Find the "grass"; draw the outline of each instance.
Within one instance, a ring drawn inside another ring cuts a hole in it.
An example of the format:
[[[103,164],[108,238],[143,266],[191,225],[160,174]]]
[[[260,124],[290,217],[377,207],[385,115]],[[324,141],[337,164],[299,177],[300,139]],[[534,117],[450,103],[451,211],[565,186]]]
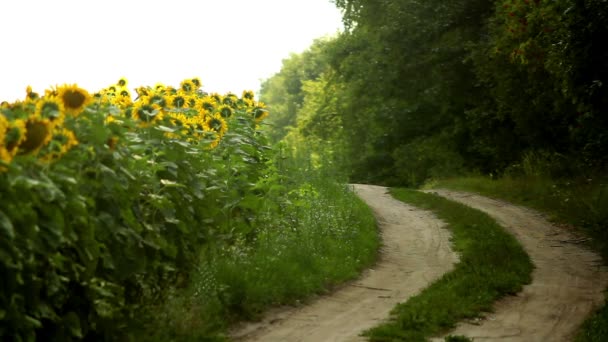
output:
[[[520,177],[511,177],[507,176],[496,180],[483,177],[477,177],[457,178],[437,181],[427,185],[432,187],[474,192],[490,197],[499,198],[518,204],[531,207],[550,216],[554,222],[567,224],[578,227],[580,231],[591,237],[590,246],[599,252],[606,263],[608,259],[608,180],[605,176],[574,179],[553,179],[547,176],[524,175]],[[603,306],[583,324],[576,341],[608,341],[608,305]]]
[[[311,168],[294,165],[285,171],[289,175],[287,196],[278,199],[268,198],[269,202],[278,202],[278,206],[269,208],[264,214],[258,216],[254,234],[221,248],[210,249],[203,253],[196,274],[189,287],[176,293],[163,307],[158,308],[157,328],[144,339],[162,341],[228,341],[226,331],[233,323],[243,320],[256,320],[269,307],[279,305],[297,305],[313,295],[329,291],[333,286],[355,277],[366,267],[375,261],[379,244],[376,222],[372,212],[347,186],[336,182],[339,177],[319,171],[297,171]]]
[[[391,320],[366,332],[371,341],[424,341],[428,338],[445,332],[461,320],[480,316],[484,312],[491,311],[493,302],[504,296],[517,293],[526,284],[531,281],[532,263],[518,242],[487,215],[477,210],[442,198],[438,196],[405,189],[393,189],[391,194],[398,199],[424,209],[433,211],[439,218],[447,222],[447,228],[452,232],[454,249],[460,254],[460,261],[453,270],[424,290],[418,295],[395,307],[392,312]],[[463,337],[454,336],[450,339],[454,341],[462,340]]]

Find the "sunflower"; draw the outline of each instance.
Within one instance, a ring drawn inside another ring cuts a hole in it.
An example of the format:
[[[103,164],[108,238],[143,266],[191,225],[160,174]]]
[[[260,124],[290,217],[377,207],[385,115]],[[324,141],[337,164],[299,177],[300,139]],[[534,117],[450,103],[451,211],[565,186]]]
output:
[[[138,95],[138,97],[148,96],[151,94],[151,90],[149,87],[145,87],[141,86],[141,87],[136,88],[136,92]]]
[[[188,96],[187,99],[187,103],[189,108],[197,108],[198,106],[198,98],[195,96]]]
[[[226,122],[224,118],[218,113],[218,114],[207,116],[206,121],[205,119],[204,127],[206,131],[215,132],[218,136],[219,137],[223,136],[228,129],[227,123]]]
[[[169,120],[173,126],[175,126],[179,128],[187,126],[189,123],[188,117],[181,113],[169,113]]]
[[[32,117],[25,122],[25,137],[19,145],[19,149],[24,153],[37,152],[42,147],[49,143],[52,137],[52,125],[50,121],[51,120]]]
[[[0,113],[0,146],[3,146],[4,144],[4,140],[6,132],[7,131],[9,126],[9,122],[4,115]]]
[[[228,105],[233,106],[235,105],[238,99],[237,96],[231,93],[228,93],[223,97],[222,102],[224,105]]]
[[[233,113],[233,109],[228,105],[223,105],[219,107],[217,111],[223,118],[227,118],[226,119],[231,117]]]
[[[200,88],[202,85],[200,78],[196,77],[194,78],[192,78],[191,81],[194,85],[196,89]]]
[[[179,109],[188,107],[188,98],[185,96],[181,94],[176,94],[178,95],[173,95],[168,97],[167,101],[169,109],[170,108],[175,108]]]
[[[165,85],[161,83],[157,83],[153,88],[154,92],[159,93],[164,93],[165,89],[166,89],[166,85]]]
[[[188,94],[195,92],[197,88],[193,81],[191,80],[183,80],[180,84],[180,90]]]
[[[28,85],[26,89],[26,101],[30,100],[31,101],[37,100],[40,97],[38,93],[34,92],[33,93],[32,87]]]
[[[148,102],[146,103],[152,105],[157,105],[162,108],[168,107],[167,106],[167,98],[163,95],[159,93],[155,93],[148,97],[144,98],[141,99]]]
[[[222,103],[222,99],[223,99],[221,95],[217,93],[212,93],[208,96],[211,98],[217,103]]]
[[[127,79],[124,77],[122,77],[118,80],[117,85],[120,87],[126,87],[128,83]]]
[[[244,99],[253,100],[254,98],[254,92],[250,90],[245,90],[244,92],[243,90],[242,97]]]
[[[79,115],[92,99],[89,93],[84,89],[79,87],[75,84],[71,85],[65,85],[57,88],[58,96],[59,100],[63,103],[66,113],[71,114],[75,116]]]
[[[51,161],[59,159],[75,146],[79,144],[74,133],[68,129],[64,128],[57,131],[53,134],[51,142],[47,151],[46,147],[43,155],[39,158],[44,161]]]
[[[53,126],[57,126],[62,124],[65,116],[65,109],[63,104],[58,98],[54,97],[45,97],[37,101],[36,106],[35,117],[45,119],[49,119]]]
[[[252,115],[256,122],[260,122],[261,121],[266,117],[268,116],[269,112],[266,108],[266,105],[262,102],[258,102],[254,107],[251,112]]]
[[[143,123],[149,123],[154,122],[160,120],[163,116],[161,110],[162,108],[157,104],[151,104],[139,101],[134,104],[131,116]]]
[[[205,97],[199,102],[201,110],[202,109],[203,109],[208,112],[212,112],[215,110],[216,106],[216,102],[213,98],[209,97]]]

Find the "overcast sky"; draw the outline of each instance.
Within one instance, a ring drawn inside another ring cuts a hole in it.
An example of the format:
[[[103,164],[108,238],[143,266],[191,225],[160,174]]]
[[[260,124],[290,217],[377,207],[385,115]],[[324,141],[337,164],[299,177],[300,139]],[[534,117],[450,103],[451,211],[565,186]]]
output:
[[[182,79],[198,76],[202,81],[204,90],[211,92],[240,92],[246,89],[257,91],[261,80],[269,77],[280,70],[282,59],[288,57],[290,52],[302,52],[318,37],[335,34],[342,27],[340,12],[330,0],[82,0],[2,0],[0,6],[0,101],[23,99],[27,84],[40,92],[56,84],[77,83],[91,91],[96,91],[115,82],[123,76],[129,79],[129,88],[161,82],[177,86]]]

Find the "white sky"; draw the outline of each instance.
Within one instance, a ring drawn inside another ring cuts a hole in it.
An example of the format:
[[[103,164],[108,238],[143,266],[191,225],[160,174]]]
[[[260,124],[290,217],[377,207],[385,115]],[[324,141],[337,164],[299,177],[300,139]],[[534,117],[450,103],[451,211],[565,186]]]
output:
[[[0,0],[0,100],[12,101],[24,98],[26,85],[31,85],[38,93],[57,84],[76,83],[93,92],[114,83],[123,76],[129,80],[129,88],[160,83],[177,86],[181,80],[197,76],[201,78],[204,91],[225,93],[229,90],[239,94],[244,89],[259,91],[260,80],[268,78],[280,70],[282,60],[292,52],[303,52],[317,37],[334,34],[342,27],[340,11],[329,0],[50,0]]]

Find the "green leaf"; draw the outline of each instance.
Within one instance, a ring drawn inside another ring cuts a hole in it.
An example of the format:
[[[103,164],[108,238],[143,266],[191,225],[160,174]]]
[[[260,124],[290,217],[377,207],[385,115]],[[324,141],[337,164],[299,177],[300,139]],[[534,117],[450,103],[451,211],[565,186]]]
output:
[[[73,312],[69,312],[64,319],[64,321],[66,324],[68,329],[72,336],[79,338],[83,338],[81,326],[80,319],[77,314]]]
[[[178,183],[177,182],[165,179],[162,179],[160,180],[161,184],[162,184],[167,187],[186,187],[182,184]]]
[[[14,239],[15,233],[14,228],[10,219],[4,212],[0,210],[0,233],[1,233],[10,239]]]

